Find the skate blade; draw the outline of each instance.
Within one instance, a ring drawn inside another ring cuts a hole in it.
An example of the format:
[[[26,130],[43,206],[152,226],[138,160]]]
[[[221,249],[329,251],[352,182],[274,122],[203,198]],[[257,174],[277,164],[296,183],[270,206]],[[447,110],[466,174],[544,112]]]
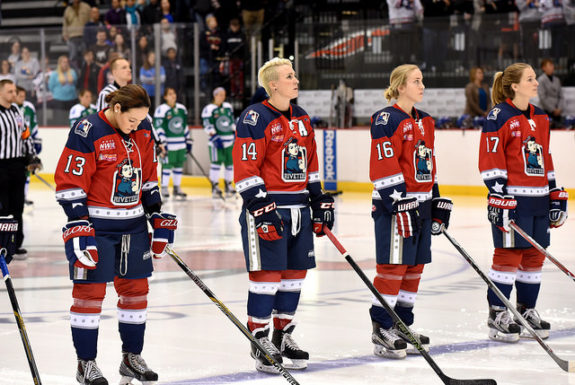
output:
[[[420,354],[419,350],[416,347],[408,345],[409,346],[406,351],[407,355],[416,355]],[[421,345],[426,352],[429,352],[429,344],[423,344]]]
[[[133,377],[126,376],[122,376],[120,380],[119,385],[128,385],[132,384]]]
[[[495,329],[490,329],[489,332],[489,338],[492,340],[500,342],[511,343],[515,343],[519,341],[520,337],[519,333],[503,333]]]
[[[549,330],[539,329],[534,329],[535,333],[542,339],[547,339],[549,336]],[[525,328],[522,328],[522,331],[520,335],[521,338],[531,339],[535,339],[534,338]]]
[[[269,374],[280,374],[279,370],[274,366],[272,365],[265,365],[257,361],[255,367],[257,371]]]
[[[407,353],[405,349],[390,350],[380,345],[374,345],[374,353],[375,355],[383,358],[396,359],[402,359],[406,358]]]
[[[286,362],[282,365],[287,369],[298,370],[302,370],[307,368],[308,364],[308,360],[302,359],[297,359],[293,360],[288,358],[287,359],[292,362]]]

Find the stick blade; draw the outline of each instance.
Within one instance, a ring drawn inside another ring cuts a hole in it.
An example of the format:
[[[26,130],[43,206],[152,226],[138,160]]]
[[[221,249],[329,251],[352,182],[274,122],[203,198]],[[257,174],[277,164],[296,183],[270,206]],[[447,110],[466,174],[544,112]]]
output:
[[[453,385],[497,385],[497,382],[493,379],[463,379],[465,380],[458,379],[454,379],[450,378],[446,383],[446,384]]]

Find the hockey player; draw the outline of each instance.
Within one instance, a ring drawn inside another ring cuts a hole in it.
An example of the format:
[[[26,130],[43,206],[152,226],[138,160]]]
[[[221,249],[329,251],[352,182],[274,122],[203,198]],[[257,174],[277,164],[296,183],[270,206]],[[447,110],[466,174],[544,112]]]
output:
[[[292,335],[295,326],[294,317],[299,301],[301,288],[308,269],[315,267],[313,235],[322,236],[324,224],[331,229],[334,221],[334,202],[332,197],[323,193],[319,177],[315,135],[308,115],[302,108],[289,102],[298,96],[298,82],[290,61],[286,59],[275,58],[265,63],[258,71],[258,81],[270,96],[267,100],[250,106],[240,114],[233,151],[234,177],[237,189],[243,199],[243,206],[240,218],[243,247],[250,282],[247,305],[248,327],[255,337],[278,362],[282,362],[282,356],[291,360],[293,369],[306,368],[309,355],[296,344]],[[257,370],[270,373],[278,373],[277,369],[268,362],[253,345],[251,353],[255,361]],[[268,339],[272,315],[273,319],[273,332],[272,341]]]
[[[164,90],[164,98],[165,102],[156,108],[154,115],[154,124],[161,142],[165,142],[167,153],[162,164],[162,175],[161,186],[162,196],[166,198],[169,197],[168,187],[170,176],[170,170],[172,171],[173,181],[173,193],[176,198],[185,199],[187,195],[180,189],[183,172],[183,167],[187,154],[191,153],[192,147],[192,141],[187,123],[187,110],[185,106],[177,102],[177,96],[174,89],[169,87]]]
[[[70,110],[69,115],[69,120],[71,129],[77,121],[97,112],[96,106],[92,102],[92,92],[87,89],[83,89],[78,92],[79,103],[73,106]]]
[[[488,114],[482,133],[479,152],[479,169],[484,182],[489,189],[488,204],[488,218],[492,224],[492,234],[495,247],[492,266],[489,272],[489,277],[508,299],[514,284],[517,292],[517,308],[541,338],[548,338],[550,323],[542,320],[535,308],[541,282],[542,267],[545,257],[509,227],[509,222],[513,221],[544,247],[548,247],[550,243],[549,229],[561,226],[567,218],[567,192],[562,188],[557,187],[549,143],[550,134],[548,117],[543,110],[529,103],[530,98],[537,96],[538,83],[535,72],[529,64],[516,63],[495,74],[492,93],[495,106]],[[519,340],[522,328],[516,320],[512,320],[501,300],[489,288],[488,292],[489,314],[488,323],[490,339],[513,343]]]
[[[209,142],[209,149],[211,165],[209,174],[209,178],[212,184],[212,196],[216,199],[222,196],[222,190],[218,187],[221,165],[224,164],[224,170],[225,188],[226,196],[233,196],[236,192],[232,184],[234,174],[232,156],[232,148],[234,144],[234,134],[236,127],[234,122],[233,109],[232,104],[225,102],[226,96],[225,88],[219,87],[213,90],[213,102],[205,106],[201,114],[203,122],[204,129],[210,137]]]
[[[20,110],[26,124],[29,128],[34,146],[37,156],[42,152],[42,140],[39,135],[36,110],[33,104],[26,100],[26,91],[23,87],[16,86],[16,104]],[[30,173],[28,170],[25,188],[25,196],[27,197],[29,188],[30,178]],[[33,202],[25,198],[25,204],[30,206]]]
[[[119,299],[117,304],[120,336],[122,341],[121,384],[128,384],[133,379],[150,384],[158,380],[158,375],[149,368],[141,356],[146,322],[148,279],[153,270],[152,257],[161,257],[165,252],[166,245],[173,243],[177,222],[175,216],[161,212],[161,200],[157,182],[157,165],[150,124],[146,117],[150,104],[148,95],[140,85],[127,85],[107,95],[106,103],[111,107],[78,121],[71,130],[64,150],[58,163],[55,175],[57,187],[56,197],[69,220],[62,230],[70,276],[73,281],[73,304],[70,310],[72,337],[78,359],[76,378],[80,384],[93,385],[109,384],[96,364],[99,320],[107,282],[113,281]],[[146,217],[153,228],[151,242],[148,234]]]
[[[390,86],[385,92],[386,101],[396,100],[395,104],[378,111],[371,118],[371,140],[370,177],[374,185],[372,215],[375,227],[377,274],[374,280],[375,288],[408,326],[414,323],[413,309],[424,265],[431,262],[431,235],[437,235],[448,227],[452,203],[449,199],[440,197],[436,177],[436,166],[434,150],[434,120],[426,113],[415,108],[414,104],[422,101],[424,89],[422,73],[416,65],[405,64],[395,68],[390,77]],[[407,336],[403,334],[378,300],[374,296],[370,312],[373,328],[372,339],[375,355],[387,358],[405,358],[407,353],[418,353],[411,345]],[[426,350],[430,342],[429,337],[414,332]]]

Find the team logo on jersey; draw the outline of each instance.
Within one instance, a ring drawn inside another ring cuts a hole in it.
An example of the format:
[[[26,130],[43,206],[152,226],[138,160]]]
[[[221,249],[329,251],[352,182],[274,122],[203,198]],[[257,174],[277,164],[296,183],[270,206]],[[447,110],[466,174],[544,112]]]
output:
[[[117,169],[114,174],[114,183],[112,192],[111,201],[114,205],[120,206],[125,205],[130,205],[138,202],[141,185],[141,169],[133,167],[131,162],[126,158],[117,165]]]
[[[247,112],[244,117],[243,122],[244,123],[254,126],[256,126],[258,118],[259,118],[259,113],[253,110],[251,110]]]
[[[282,152],[282,180],[285,182],[301,182],[306,180],[307,163],[306,148],[298,145],[298,139],[292,136],[284,145]]]
[[[167,119],[169,120],[168,127],[169,131],[174,134],[183,134],[184,132],[184,126],[182,117],[178,116],[172,117],[174,118],[168,117]]]
[[[531,176],[544,176],[545,171],[544,171],[543,148],[540,144],[538,144],[533,136],[529,136],[528,138],[523,141],[522,151],[524,160],[524,166],[525,174]]]
[[[375,122],[375,125],[387,125],[389,119],[390,113],[384,111],[379,114],[378,115]]]
[[[100,151],[112,150],[116,149],[115,142],[116,141],[110,140],[105,140],[100,143],[99,148]]]
[[[498,115],[501,110],[498,108],[493,108],[490,112],[487,118],[487,120],[496,120]]]
[[[432,150],[425,145],[425,141],[419,139],[415,147],[414,154],[414,158],[415,180],[418,182],[428,182],[432,181],[433,160],[432,155]]]
[[[531,131],[535,131],[537,126],[536,125],[535,121],[532,119],[528,119],[529,125],[530,123]]]
[[[89,131],[92,126],[92,122],[91,124],[87,119],[83,119],[78,123],[76,125],[74,131],[77,134],[85,138],[88,136]]]
[[[226,114],[223,114],[218,116],[214,115],[215,118],[216,116],[215,122],[215,126],[218,131],[227,133],[228,132],[233,132],[233,122],[231,118],[231,117]],[[257,122],[257,117],[255,118],[256,122]],[[255,122],[253,125],[255,126]],[[244,121],[245,123],[245,118]]]

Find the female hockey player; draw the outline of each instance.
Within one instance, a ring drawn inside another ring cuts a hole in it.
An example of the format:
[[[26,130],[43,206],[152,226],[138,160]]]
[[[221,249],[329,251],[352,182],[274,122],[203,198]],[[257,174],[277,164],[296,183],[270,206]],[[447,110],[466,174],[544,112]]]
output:
[[[529,103],[530,98],[537,96],[538,83],[535,72],[529,64],[516,63],[495,74],[492,95],[495,106],[488,114],[482,133],[479,152],[479,169],[484,182],[489,189],[488,204],[488,218],[492,224],[492,233],[495,250],[489,276],[508,299],[515,283],[517,293],[517,309],[542,339],[549,336],[550,324],[541,319],[535,308],[541,282],[542,267],[545,257],[508,226],[512,220],[545,248],[550,244],[549,228],[560,227],[567,218],[567,192],[556,185],[554,169],[549,147],[550,134],[548,117],[543,110]],[[488,324],[490,339],[507,342],[517,342],[523,328],[512,319],[501,301],[490,288],[488,293],[489,313]]]
[[[235,144],[233,148],[234,176],[237,189],[243,199],[243,206],[240,218],[243,246],[250,283],[247,303],[248,327],[258,341],[281,363],[283,357],[292,361],[291,368],[300,369],[306,368],[309,355],[296,344],[292,335],[295,325],[293,320],[299,301],[301,288],[308,269],[315,267],[313,232],[318,236],[325,235],[322,230],[324,225],[331,229],[334,221],[334,202],[332,197],[323,193],[319,177],[315,138],[309,117],[303,108],[289,102],[298,96],[298,81],[290,61],[286,59],[275,58],[263,64],[258,73],[258,83],[268,91],[269,99],[250,106],[242,112],[238,121]],[[255,361],[257,370],[272,373],[278,373],[277,369],[268,362],[254,346],[251,354]],[[272,316],[274,330],[271,342],[268,338]]]
[[[390,85],[384,94],[388,102],[395,98],[396,103],[373,114],[371,120],[371,138],[370,177],[374,185],[372,215],[375,226],[377,273],[373,284],[382,296],[408,326],[414,323],[413,309],[424,264],[431,263],[431,235],[441,234],[442,228],[448,227],[452,203],[449,199],[441,198],[436,180],[436,166],[434,150],[434,120],[426,113],[413,107],[422,100],[424,89],[422,73],[416,65],[405,64],[395,68],[390,77]],[[409,339],[399,329],[379,301],[374,297],[370,312],[373,328],[372,339],[375,355],[388,358],[405,358],[407,353],[418,353],[414,347],[408,348]],[[415,334],[426,349],[429,344],[429,337],[419,334]]]
[[[69,219],[63,230],[66,256],[69,262],[70,277],[73,281],[73,304],[70,310],[72,336],[78,359],[76,379],[82,384],[93,385],[109,384],[96,364],[99,320],[107,282],[113,281],[119,299],[117,304],[120,336],[122,341],[121,384],[127,384],[134,378],[140,381],[156,382],[159,376],[150,369],[140,355],[143,347],[147,305],[148,279],[153,270],[152,256],[161,257],[167,244],[172,243],[177,223],[175,216],[161,212],[161,201],[156,175],[157,163],[150,123],[146,118],[150,104],[149,96],[140,85],[127,85],[105,96],[109,108],[77,121],[72,128],[56,169],[57,199]],[[151,242],[148,233],[146,216],[154,230]]]

